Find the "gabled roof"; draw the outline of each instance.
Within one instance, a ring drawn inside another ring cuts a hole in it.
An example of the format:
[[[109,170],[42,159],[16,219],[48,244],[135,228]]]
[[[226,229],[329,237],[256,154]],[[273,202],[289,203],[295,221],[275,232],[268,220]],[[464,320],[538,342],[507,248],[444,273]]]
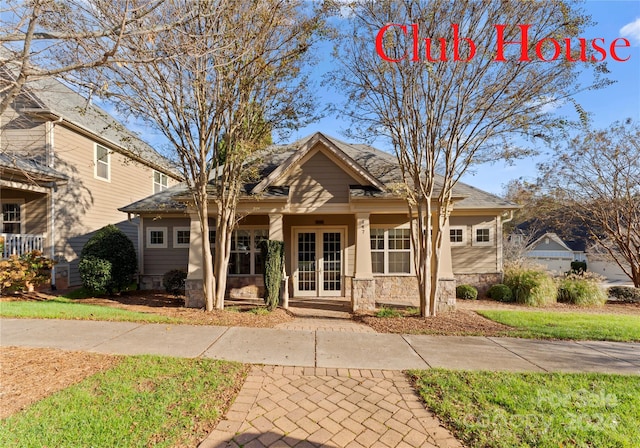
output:
[[[402,175],[396,156],[364,144],[350,144],[318,132],[292,143],[283,145],[271,145],[256,155],[255,163],[259,177],[258,182],[246,185],[242,194],[245,199],[258,195],[262,198],[286,199],[288,192],[287,186],[273,186],[304,159],[319,141],[327,150],[340,161],[343,169],[350,171],[352,177],[362,179],[366,184],[350,185],[350,198],[397,198],[391,187],[402,182]],[[497,196],[465,184],[459,182],[454,189],[454,196],[457,200],[453,210],[473,210],[484,209],[513,210],[521,207]],[[167,192],[163,192],[120,209],[129,213],[157,211],[166,211]],[[174,187],[171,198],[183,200],[187,197],[187,190],[184,184]],[[442,183],[442,176],[436,178],[436,191]]]
[[[551,232],[547,232],[529,245],[530,250],[535,250],[539,243],[543,241],[544,239],[548,238],[556,243],[565,249],[569,252],[574,252],[556,233]]]
[[[306,155],[310,153],[317,143],[323,143],[325,148],[340,161],[357,177],[361,177],[372,186],[380,190],[384,190],[384,184],[380,182],[377,178],[360,165],[341,148],[342,143],[337,140],[326,136],[319,131],[291,145],[298,148],[285,160],[260,181],[251,191],[252,195],[260,193],[273,184],[275,181],[289,173]]]
[[[181,177],[176,165],[168,159],[164,157],[136,134],[128,129],[107,112],[63,83],[53,78],[47,78],[28,82],[24,90],[15,100],[18,111],[31,115],[42,117],[47,119],[60,120],[66,125],[79,131],[90,135],[102,144],[151,166],[155,169],[176,178]]]

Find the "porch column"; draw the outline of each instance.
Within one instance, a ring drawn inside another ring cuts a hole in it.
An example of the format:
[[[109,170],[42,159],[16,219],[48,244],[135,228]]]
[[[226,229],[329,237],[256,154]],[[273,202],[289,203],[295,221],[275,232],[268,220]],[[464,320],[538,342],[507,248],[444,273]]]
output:
[[[269,240],[284,241],[283,215],[280,212],[275,214],[269,214]],[[285,265],[283,262],[283,275],[280,290],[280,303],[283,308],[288,309],[289,294],[288,289],[288,277],[286,274]]]
[[[202,244],[203,238],[200,226],[199,218],[196,213],[191,213],[189,248],[189,262],[187,274],[187,278],[185,284],[185,306],[193,308],[201,308],[205,306],[205,299],[203,289],[203,281],[204,277],[203,272],[203,259]]]
[[[456,303],[456,282],[452,267],[452,261],[449,220],[446,225],[442,229],[442,243],[440,257],[440,261],[438,281],[439,285],[439,297],[437,298],[436,309],[438,313],[455,309]],[[436,217],[434,225],[434,227],[438,225],[438,220]]]
[[[375,309],[375,282],[372,272],[370,241],[370,226],[369,213],[355,213],[356,234],[355,255],[355,268],[354,277],[352,280],[352,291],[351,298],[353,311],[371,311]]]

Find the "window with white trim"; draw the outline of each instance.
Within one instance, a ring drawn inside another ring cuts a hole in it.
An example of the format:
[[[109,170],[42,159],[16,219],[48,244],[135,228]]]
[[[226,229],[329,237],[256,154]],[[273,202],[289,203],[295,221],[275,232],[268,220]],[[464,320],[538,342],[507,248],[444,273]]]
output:
[[[154,170],[153,175],[153,194],[158,193],[168,188],[168,176],[165,174]]]
[[[494,244],[494,230],[493,226],[486,224],[479,225],[472,226],[473,244],[475,246],[490,246]]]
[[[108,149],[100,145],[96,144],[95,149],[94,166],[95,164],[95,176],[96,178],[108,181],[110,180],[110,153]]]
[[[146,248],[167,248],[167,227],[148,227],[146,233]]]
[[[2,219],[0,220],[2,223],[1,233],[19,234],[23,232],[21,232],[21,203],[2,203]]]
[[[263,273],[263,261],[260,246],[261,241],[268,239],[268,228],[258,229],[241,228],[233,231],[231,242],[231,254],[229,264],[229,275],[255,275]]]
[[[450,240],[451,246],[463,246],[467,244],[467,226],[450,226],[449,230],[450,236]]]
[[[173,248],[188,248],[190,241],[190,227],[173,227]]]
[[[370,232],[372,267],[373,274],[407,274],[411,273],[411,236],[409,228],[372,228]]]

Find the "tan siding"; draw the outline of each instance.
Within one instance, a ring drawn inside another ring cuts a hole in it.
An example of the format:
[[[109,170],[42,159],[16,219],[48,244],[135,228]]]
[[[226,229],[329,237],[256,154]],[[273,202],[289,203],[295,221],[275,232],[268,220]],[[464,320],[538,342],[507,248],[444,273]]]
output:
[[[501,237],[496,230],[496,220],[495,216],[452,216],[450,220],[450,226],[466,226],[466,244],[463,246],[453,246],[451,250],[452,252],[452,265],[454,274],[475,273],[494,273],[498,271],[498,251],[496,238]],[[474,225],[485,225],[490,226],[493,230],[494,240],[492,246],[473,246],[473,239],[474,235],[472,230]]]
[[[121,228],[132,240],[137,249],[137,225],[127,221],[127,215],[116,209],[153,194],[153,169],[137,162],[132,161],[119,153],[112,152],[110,162],[110,181],[98,180],[94,175],[94,141],[57,124],[55,138],[55,169],[66,174],[70,179],[66,186],[61,186],[55,196],[58,251],[63,254],[67,260],[72,262],[71,283],[76,285],[79,280],[76,268],[81,249],[93,232],[108,224],[114,224]]]
[[[349,203],[349,185],[358,184],[356,180],[321,152],[318,152],[303,164],[297,167],[287,176],[278,181],[276,185],[287,185],[291,186],[290,195],[292,204],[318,207],[325,204]]]
[[[188,266],[188,248],[173,248],[173,231],[174,227],[190,227],[190,219],[186,218],[164,218],[155,220],[147,219],[144,220],[143,244],[144,256],[144,275],[162,275],[168,271],[174,269],[181,269],[186,270]],[[146,248],[147,227],[167,227],[167,248]]]
[[[17,114],[13,110],[9,109],[3,115],[0,123],[0,149],[4,152],[20,153],[30,157],[43,156],[45,152],[45,124],[40,120],[33,120]]]

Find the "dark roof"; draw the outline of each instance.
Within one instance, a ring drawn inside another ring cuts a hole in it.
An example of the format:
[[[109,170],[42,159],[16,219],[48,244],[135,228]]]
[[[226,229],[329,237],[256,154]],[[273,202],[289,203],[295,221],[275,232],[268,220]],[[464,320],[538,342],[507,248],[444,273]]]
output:
[[[383,185],[391,187],[402,182],[402,175],[395,156],[365,144],[350,144],[329,136],[322,135],[337,148],[358,164],[361,168],[374,177]],[[455,209],[517,209],[519,206],[494,195],[463,183],[458,183],[454,189],[454,196],[460,199],[455,204]],[[313,134],[289,144],[283,145],[271,145],[259,153],[254,160],[261,180],[267,177],[290,158],[317,134]],[[172,196],[167,196],[169,190],[139,201],[119,210],[129,212],[156,212],[169,210],[165,203],[169,199],[184,198],[187,192],[185,185],[181,184],[172,189]],[[350,193],[352,197],[395,197],[391,191],[382,191],[372,186],[350,185]],[[261,197],[282,198],[288,196],[288,187],[282,187],[276,188],[271,186],[261,193]],[[244,194],[248,197],[256,183],[245,185]]]

